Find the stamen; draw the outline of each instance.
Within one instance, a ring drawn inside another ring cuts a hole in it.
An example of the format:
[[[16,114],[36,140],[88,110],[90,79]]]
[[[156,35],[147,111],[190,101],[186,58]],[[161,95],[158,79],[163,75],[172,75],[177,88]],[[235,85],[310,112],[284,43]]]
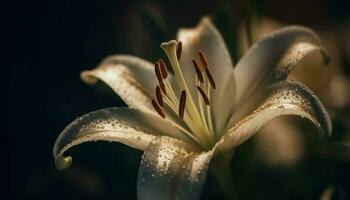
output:
[[[178,83],[181,90],[185,90],[188,91],[187,85],[185,80],[184,79],[179,63],[177,59],[176,52],[176,48],[177,42],[174,40],[170,40],[172,41],[161,43],[161,47],[167,55],[174,72],[175,77]]]
[[[187,91],[183,90],[180,97],[179,112],[179,116],[182,120],[183,118],[185,108],[186,100],[186,92]]]
[[[192,60],[196,73],[199,81],[202,83],[204,82],[203,77],[198,64],[196,60]]]
[[[157,112],[162,118],[165,118],[165,114],[164,113],[157,103],[156,101],[152,100],[152,104],[154,108]]]
[[[203,118],[202,120],[199,112],[193,100],[193,98],[189,90],[181,69],[180,64],[178,60],[176,55],[177,43],[175,40],[172,40],[168,42],[163,42],[160,46],[164,51],[168,57],[170,63],[174,72],[175,77],[180,89],[186,91],[187,95],[188,103],[187,109],[188,107],[188,114],[191,119],[194,123],[196,127],[196,129],[194,132],[200,133],[198,132],[204,131],[203,128]]]
[[[209,99],[201,87],[197,86],[197,88],[201,95],[203,99],[207,106],[208,105],[210,104]]]
[[[158,61],[160,64],[161,73],[164,79],[166,79],[168,75],[167,72],[167,68],[165,63],[163,59],[159,59],[159,61]]]
[[[159,104],[159,105],[163,107],[164,103],[163,102],[163,98],[161,92],[161,90],[159,86],[156,86],[156,94],[157,100]]]
[[[161,81],[159,81],[159,84],[160,88],[164,95],[166,95],[167,94],[165,86],[163,82]]]
[[[177,59],[180,60],[182,51],[182,43],[180,40],[177,44],[176,55],[177,55]]]
[[[208,68],[205,68],[206,74],[209,81],[213,89],[217,88],[216,87],[215,81],[214,80]]]
[[[207,59],[202,51],[200,51],[198,52],[200,59],[201,63],[204,68],[207,68],[208,67],[208,63]]]
[[[161,83],[162,79],[162,78],[160,70],[160,66],[159,62],[156,62],[155,65],[155,73],[157,77],[157,78]]]

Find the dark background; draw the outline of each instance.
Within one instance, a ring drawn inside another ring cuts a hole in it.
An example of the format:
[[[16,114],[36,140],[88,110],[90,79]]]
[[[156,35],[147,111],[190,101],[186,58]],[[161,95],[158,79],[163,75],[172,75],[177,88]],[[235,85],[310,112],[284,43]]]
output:
[[[2,2],[5,28],[1,31],[6,47],[2,52],[4,57],[2,76],[6,92],[3,99],[6,113],[2,118],[5,125],[2,130],[2,148],[5,155],[3,162],[7,168],[3,170],[6,178],[1,181],[5,183],[3,199],[134,199],[136,195],[136,181],[141,152],[119,144],[105,142],[84,144],[72,150],[71,154],[75,159],[72,166],[69,170],[62,172],[55,169],[52,150],[56,137],[65,126],[78,116],[97,109],[125,104],[104,85],[90,86],[83,84],[78,75],[82,70],[94,68],[106,55],[121,53],[136,55],[153,61],[162,54],[158,46],[161,41],[173,38],[179,26],[194,26],[201,16],[208,14],[219,19],[224,16],[231,17],[228,21],[236,23],[253,12],[269,16],[289,24],[298,24],[314,26],[337,23],[348,23],[350,5],[344,1],[323,0],[319,1],[253,1],[249,2],[241,1],[226,2],[222,1],[155,1],[90,0],[30,1],[20,1]],[[290,179],[291,175],[283,171],[263,173],[259,181],[253,181],[253,186],[258,192],[260,199],[268,198],[283,199],[291,193],[290,186],[283,186],[284,181]],[[202,199],[208,199],[220,196],[214,180],[209,176]],[[316,200],[317,195],[325,186],[320,183],[306,196]],[[342,182],[334,182],[340,184],[342,192],[347,194],[347,185]],[[242,161],[246,160],[249,171],[249,159],[238,156]],[[340,165],[341,169],[349,169],[347,165]],[[265,185],[264,189],[257,189],[259,185]],[[349,177],[349,172],[342,175]],[[339,180],[333,177],[328,180]],[[295,194],[293,198],[301,197]],[[322,172],[328,173],[327,168]]]

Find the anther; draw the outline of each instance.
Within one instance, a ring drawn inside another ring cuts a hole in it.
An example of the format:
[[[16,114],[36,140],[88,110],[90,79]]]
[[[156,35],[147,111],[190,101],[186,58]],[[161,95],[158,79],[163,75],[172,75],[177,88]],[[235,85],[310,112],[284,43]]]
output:
[[[201,95],[203,99],[207,106],[208,105],[210,104],[209,99],[201,87],[197,86],[197,88]]]
[[[179,116],[182,120],[183,119],[184,113],[186,102],[186,92],[184,89],[181,93],[180,99],[179,110]]]
[[[204,82],[203,79],[202,72],[201,72],[198,64],[196,60],[192,60],[196,73],[199,81],[202,83]]]
[[[166,89],[164,83],[161,81],[159,81],[159,84],[160,88],[164,95],[168,94],[166,93]]]
[[[207,68],[208,67],[208,63],[207,59],[202,51],[200,51],[198,52],[200,59],[201,63],[204,68]]]
[[[167,78],[168,74],[167,73],[167,68],[165,63],[163,59],[159,59],[158,63],[160,64],[160,69],[162,76],[164,79]]]
[[[216,87],[215,81],[214,80],[208,68],[205,68],[206,74],[209,81],[213,89],[217,88]]]
[[[163,102],[163,98],[161,92],[161,90],[159,86],[156,86],[156,94],[157,100],[159,104],[159,105],[163,107],[164,103]]]
[[[177,44],[176,54],[177,56],[177,60],[180,60],[182,51],[182,43],[180,40]]]
[[[165,114],[164,113],[157,103],[156,101],[152,100],[152,104],[154,108],[157,112],[162,118],[165,118]]]
[[[155,65],[155,73],[157,77],[158,80],[161,81],[162,81],[162,78],[160,70],[160,66],[159,62],[156,62]]]

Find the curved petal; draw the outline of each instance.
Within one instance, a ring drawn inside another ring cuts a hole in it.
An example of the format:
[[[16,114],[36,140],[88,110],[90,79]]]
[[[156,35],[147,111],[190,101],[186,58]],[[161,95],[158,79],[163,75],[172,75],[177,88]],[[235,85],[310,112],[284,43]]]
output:
[[[151,104],[151,98],[154,98],[154,90],[157,83],[156,78],[154,72],[154,68],[153,64],[140,58],[128,55],[117,55],[113,56],[110,56],[104,59],[98,67],[92,70],[84,71],[81,73],[81,77],[84,82],[88,84],[95,84],[99,79],[105,83],[110,87],[131,107],[141,109],[145,111],[155,112]]]
[[[153,64],[138,57],[127,55],[116,55],[114,56],[110,56],[104,59],[98,67],[92,70],[83,71],[80,76],[84,82],[88,84],[95,84],[98,80],[102,81],[114,90],[125,102],[130,107],[139,109],[143,111],[152,113],[158,115],[152,106],[151,99],[156,99],[155,94],[155,88],[158,83],[157,79],[155,76]],[[174,121],[182,127],[186,129],[186,126],[168,106],[163,107],[165,113],[170,120]],[[168,72],[168,78],[170,82],[173,82],[174,76]]]
[[[328,65],[329,59],[327,52],[321,46],[318,36],[312,30],[298,26],[290,26],[271,33],[271,34],[263,39],[252,47],[247,52],[238,63],[234,71],[236,76],[237,88],[236,105],[248,98],[250,94],[251,94],[263,87],[265,87],[270,84],[285,79],[288,74],[303,57],[314,51],[320,51],[324,63]]]
[[[271,96],[264,101],[258,109],[257,109],[251,114],[244,118],[229,129],[227,134],[223,136],[219,143],[220,143],[218,148],[222,151],[227,151],[239,145],[254,135],[260,127],[273,118],[283,115],[298,115],[311,121],[318,129],[321,136],[327,136],[331,134],[332,126],[329,116],[324,107],[316,96],[305,86],[295,82],[290,82],[284,81],[271,86],[270,88]]]
[[[206,176],[209,163],[213,154],[213,150],[205,153],[197,153],[186,144],[178,140],[164,136],[162,137],[158,137],[149,144],[142,157],[142,161],[140,165],[138,179],[137,192],[138,199],[166,200],[169,199],[199,199]]]
[[[196,93],[195,82],[195,71],[192,63],[192,59],[195,59],[199,60],[198,51],[202,50],[207,58],[210,70],[217,86],[215,90],[211,94],[211,102],[216,128],[217,130],[221,130],[229,115],[232,109],[233,103],[230,101],[223,101],[223,99],[233,99],[235,96],[235,79],[233,71],[233,65],[228,51],[224,41],[219,32],[208,17],[204,17],[198,25],[194,28],[189,29],[183,28],[179,30],[177,39],[182,42],[183,52],[181,55],[180,64],[187,83],[192,91],[192,95]]]
[[[97,141],[98,140],[119,142],[137,149],[144,150],[155,137],[155,135],[166,135],[178,138],[190,143],[192,142],[176,128],[172,126],[165,121],[149,113],[140,112],[139,110],[127,108],[106,108],[89,113],[75,120],[64,129],[58,137],[55,143],[53,153],[56,160],[56,164],[57,168],[62,169],[68,168],[71,162],[71,157],[63,157],[63,153],[72,147],[85,142]]]

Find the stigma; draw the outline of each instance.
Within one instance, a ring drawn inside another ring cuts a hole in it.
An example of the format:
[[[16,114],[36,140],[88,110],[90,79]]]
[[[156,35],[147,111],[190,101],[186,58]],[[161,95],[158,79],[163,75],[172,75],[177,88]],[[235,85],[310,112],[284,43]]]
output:
[[[160,46],[166,54],[176,81],[169,82],[168,67],[163,59],[156,61],[154,65],[155,75],[159,83],[155,87],[155,94],[156,99],[151,101],[156,112],[163,118],[165,118],[174,125],[182,130],[185,134],[196,142],[202,147],[207,148],[216,142],[216,135],[212,118],[211,103],[211,93],[216,87],[215,81],[210,71],[208,60],[203,51],[199,49],[197,57],[192,58],[192,62],[193,66],[181,66],[184,67],[191,67],[194,71],[196,90],[190,91],[180,66],[180,62],[182,51],[182,43],[174,40],[167,42],[163,42]],[[186,127],[183,126],[174,121],[170,117],[166,117],[165,106],[169,107],[171,112],[173,112],[185,123]],[[176,92],[175,88],[179,88],[181,92]]]

